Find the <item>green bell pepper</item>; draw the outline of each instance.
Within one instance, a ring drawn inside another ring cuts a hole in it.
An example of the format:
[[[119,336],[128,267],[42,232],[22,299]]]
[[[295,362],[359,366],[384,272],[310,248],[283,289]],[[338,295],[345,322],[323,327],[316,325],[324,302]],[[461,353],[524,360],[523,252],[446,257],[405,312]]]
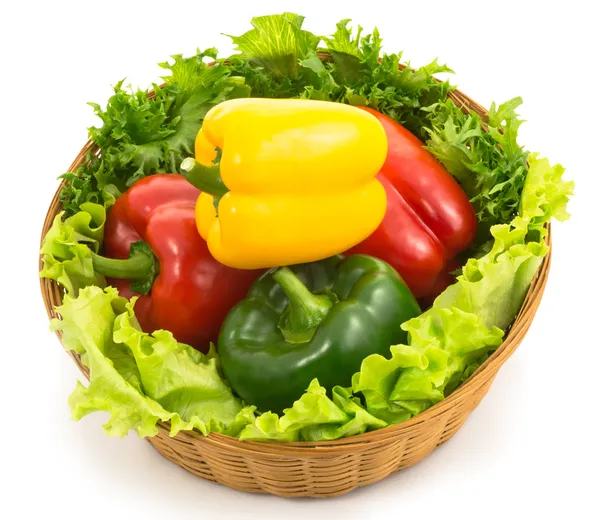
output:
[[[400,328],[400,324],[422,313],[418,303],[397,272],[384,261],[365,255],[353,255],[346,258],[339,255],[325,260],[267,271],[252,286],[246,299],[235,305],[226,318],[220,332],[218,346],[223,372],[235,392],[249,404],[256,405],[259,411],[282,412],[303,394],[313,378],[318,378],[319,383],[329,389],[337,385],[349,387],[353,373],[359,371],[363,358],[375,353],[389,357],[391,345],[406,342],[406,332]]]

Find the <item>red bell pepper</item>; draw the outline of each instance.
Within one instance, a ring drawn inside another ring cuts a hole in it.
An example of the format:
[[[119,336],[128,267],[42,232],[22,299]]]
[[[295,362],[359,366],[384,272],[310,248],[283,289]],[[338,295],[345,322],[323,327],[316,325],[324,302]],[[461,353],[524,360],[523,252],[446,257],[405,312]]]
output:
[[[377,178],[385,188],[387,197],[387,209],[383,221],[373,234],[348,252],[375,256],[391,264],[403,278],[415,296],[429,300],[441,292],[451,281],[448,272],[455,256],[471,244],[475,236],[477,220],[469,200],[457,182],[424,146],[418,138],[392,119],[370,108],[362,107],[377,117],[383,126],[388,139],[388,152],[386,160]]]
[[[104,256],[95,255],[93,259],[95,269],[106,276],[109,283],[117,288],[123,297],[139,296],[135,306],[136,316],[143,331],[150,332],[161,328],[171,331],[177,340],[206,352],[211,341],[216,343],[221,325],[230,308],[245,297],[250,285],[262,272],[229,268],[216,261],[210,253],[206,243],[198,233],[195,222],[195,204],[200,192],[179,174],[156,174],[137,181],[119,198],[109,211],[105,227],[103,250]]]

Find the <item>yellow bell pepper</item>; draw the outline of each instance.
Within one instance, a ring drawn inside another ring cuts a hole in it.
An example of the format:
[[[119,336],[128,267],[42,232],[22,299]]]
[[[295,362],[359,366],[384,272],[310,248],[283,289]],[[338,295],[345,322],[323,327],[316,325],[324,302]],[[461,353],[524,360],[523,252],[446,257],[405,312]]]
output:
[[[305,100],[243,98],[223,102],[209,111],[195,141],[195,159],[185,159],[180,168],[188,180],[202,191],[196,205],[196,221],[198,229],[216,260],[228,266],[241,269],[267,268],[319,260],[346,251],[366,238],[379,226],[385,214],[386,200],[384,188],[375,178],[386,158],[387,138],[382,126],[375,117],[363,110],[339,103]],[[221,151],[220,164],[214,165],[218,147]]]

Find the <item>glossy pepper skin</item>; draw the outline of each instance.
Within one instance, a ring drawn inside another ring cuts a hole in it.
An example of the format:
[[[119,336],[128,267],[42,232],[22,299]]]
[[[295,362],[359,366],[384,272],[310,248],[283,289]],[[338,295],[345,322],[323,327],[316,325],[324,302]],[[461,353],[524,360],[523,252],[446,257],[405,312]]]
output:
[[[349,386],[353,374],[359,370],[363,359],[373,353],[389,357],[389,346],[406,341],[406,333],[399,327],[403,322],[420,314],[419,305],[399,275],[385,262],[369,256],[355,255],[344,258],[338,255],[323,261],[268,271],[255,282],[245,299],[233,308],[223,324],[218,343],[223,372],[233,388],[247,403],[255,405],[261,411],[281,412],[301,396],[313,378],[318,378],[320,384],[329,389],[336,385]]]
[[[119,198],[109,211],[105,228],[103,254],[111,258],[101,261],[100,271],[107,266],[119,270],[120,263],[109,260],[129,258],[131,243],[143,241],[149,245],[159,264],[158,275],[149,281],[151,286],[149,294],[141,295],[130,289],[130,279],[107,279],[110,283],[118,288],[120,294],[126,297],[140,296],[135,305],[136,316],[142,328],[146,332],[162,329],[170,330],[178,341],[191,345],[200,350],[207,351],[211,341],[216,342],[220,326],[229,310],[239,301],[244,298],[250,286],[260,273],[253,271],[231,269],[217,262],[209,252],[206,243],[196,232],[194,208],[199,192],[179,174],[156,174],[137,181]]]
[[[355,107],[331,102],[291,99],[259,99],[245,98],[225,101],[209,111],[197,136],[195,146],[195,164],[188,158],[182,165],[182,174],[203,191],[196,208],[198,229],[215,258],[228,266],[244,269],[265,268],[316,261],[344,251],[360,242],[376,229],[383,219],[386,204],[384,188],[375,178],[385,159],[387,147],[386,133],[375,117]],[[210,185],[203,183],[211,175],[199,166],[211,166],[216,157],[216,147],[222,151],[220,162],[213,172],[222,182],[221,191],[212,193],[221,197],[216,211]]]
[[[370,108],[360,107],[378,118],[386,133],[388,144],[387,158],[377,177],[385,188],[387,199],[387,210],[382,223],[367,239],[351,249],[348,253],[361,253],[376,256],[391,264],[403,278],[417,298],[435,296],[451,281],[447,266],[458,253],[469,247],[475,236],[477,221],[470,202],[458,183],[435,157],[423,147],[424,145],[418,138],[392,119]]]

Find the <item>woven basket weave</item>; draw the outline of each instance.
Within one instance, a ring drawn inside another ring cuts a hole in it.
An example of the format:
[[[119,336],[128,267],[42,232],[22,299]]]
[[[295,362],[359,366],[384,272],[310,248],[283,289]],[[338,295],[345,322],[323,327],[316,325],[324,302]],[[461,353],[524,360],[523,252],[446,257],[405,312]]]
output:
[[[294,443],[264,443],[240,440],[219,434],[204,436],[200,433],[184,431],[170,438],[168,425],[159,424],[158,436],[147,439],[163,456],[195,475],[242,491],[273,494],[290,497],[324,497],[340,495],[359,487],[379,481],[400,470],[415,464],[456,433],[486,394],[502,364],[509,358],[524,338],[539,305],[548,276],[551,257],[551,235],[549,227],[547,241],[550,249],[536,273],[519,313],[500,347],[467,381],[447,398],[419,415],[403,423],[353,437],[333,441]],[[49,318],[57,317],[54,308],[62,303],[62,290],[53,280],[41,279],[41,290]],[[450,92],[449,97],[464,111],[472,110],[482,116],[486,114],[485,109],[458,90]],[[50,205],[43,228],[42,237],[46,234],[54,218],[61,210],[59,199],[60,186]],[[84,161],[88,151],[97,152],[97,148],[88,141],[68,170],[74,172]],[[82,365],[78,355],[70,351],[70,355],[84,375],[89,379],[88,369]]]

